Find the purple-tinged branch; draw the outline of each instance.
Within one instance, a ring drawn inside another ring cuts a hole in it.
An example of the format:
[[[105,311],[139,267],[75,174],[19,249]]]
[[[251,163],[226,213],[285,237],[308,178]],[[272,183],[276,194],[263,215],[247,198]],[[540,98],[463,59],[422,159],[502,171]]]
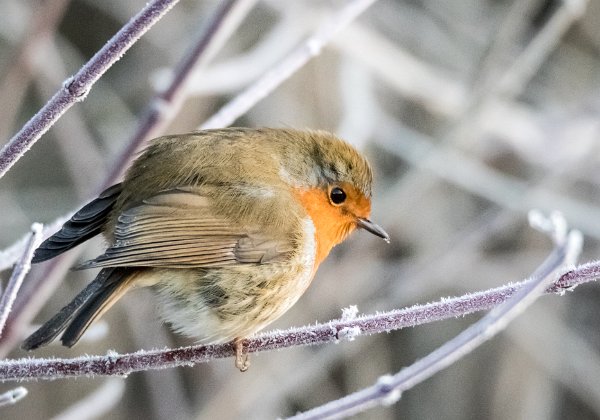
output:
[[[26,250],[31,237],[31,233],[27,233],[20,239],[4,250],[0,250],[0,271],[8,269],[16,263]],[[41,233],[42,237],[42,241],[56,232],[65,222],[69,220],[74,212],[61,217],[52,222],[53,223],[43,225]]]
[[[152,0],[114,36],[71,78],[66,81],[61,88],[22,128],[0,151],[0,179],[61,116],[75,103],[84,100],[93,85],[115,62],[119,60],[132,45],[176,4],[179,0]]]
[[[352,320],[338,320],[301,328],[265,333],[248,340],[245,344],[249,353],[253,353],[298,346],[331,343],[347,337],[346,332],[353,331],[351,337],[391,331],[461,316],[484,310],[488,310],[509,300],[515,293],[526,285],[527,280],[493,289],[399,310],[358,317]],[[70,359],[33,359],[5,360],[0,362],[0,381],[14,380],[55,379],[83,376],[123,376],[134,372],[190,365],[233,356],[234,352],[229,344],[223,345],[202,345],[166,350],[141,351],[128,354],[111,354],[104,356],[88,356]],[[563,275],[547,289],[545,293],[561,293],[578,285],[595,280],[600,276],[600,260],[579,266]]]

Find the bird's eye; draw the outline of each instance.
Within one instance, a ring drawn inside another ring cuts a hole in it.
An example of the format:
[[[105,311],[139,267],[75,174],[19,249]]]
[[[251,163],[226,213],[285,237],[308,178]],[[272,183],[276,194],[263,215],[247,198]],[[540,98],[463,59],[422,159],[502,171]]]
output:
[[[330,192],[330,198],[332,203],[338,205],[343,203],[346,199],[346,194],[342,189],[338,187],[334,187]]]

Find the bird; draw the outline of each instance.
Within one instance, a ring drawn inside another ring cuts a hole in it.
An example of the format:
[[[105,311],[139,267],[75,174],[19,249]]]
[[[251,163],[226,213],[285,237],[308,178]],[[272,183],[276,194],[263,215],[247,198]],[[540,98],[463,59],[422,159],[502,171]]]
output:
[[[68,304],[23,342],[22,349],[32,350],[50,343],[60,334],[62,345],[74,346],[90,325],[104,314],[128,291],[142,286],[154,289],[161,317],[177,332],[207,344],[231,343],[235,354],[235,366],[241,371],[248,370],[249,362],[243,341],[280,317],[301,297],[310,284],[318,268],[333,248],[358,227],[389,242],[388,233],[370,220],[373,174],[367,159],[351,145],[326,131],[283,128],[226,128],[163,136],[152,140],[134,161],[121,182],[108,188],[74,214],[63,226],[36,249],[32,262],[37,263],[51,259],[101,233],[108,243],[104,253],[75,267],[79,269],[101,268],[98,275]]]

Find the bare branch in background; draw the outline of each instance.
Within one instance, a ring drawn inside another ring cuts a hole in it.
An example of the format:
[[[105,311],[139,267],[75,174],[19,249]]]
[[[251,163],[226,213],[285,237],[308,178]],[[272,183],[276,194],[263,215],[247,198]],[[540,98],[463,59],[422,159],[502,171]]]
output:
[[[66,81],[58,92],[22,128],[0,151],[0,178],[2,178],[6,173],[61,116],[73,105],[78,102],[83,101],[96,81],[117,61],[121,58],[128,49],[147,31],[157,22],[176,4],[179,0],[153,0],[124,26],[98,53],[71,78]]]
[[[312,58],[320,54],[322,48],[326,45],[341,31],[377,0],[352,0],[340,10],[313,35],[307,39],[296,49],[289,54],[249,87],[242,92],[201,125],[198,129],[206,129],[227,127],[275,89],[303,66]]]
[[[29,242],[31,238],[31,234],[26,234],[19,240],[9,247],[1,251],[0,252],[0,271],[7,269],[13,266],[23,254],[26,250]],[[57,231],[66,221],[70,219],[71,215],[67,215],[58,219],[51,223],[43,226],[41,236],[42,234],[42,240],[45,239]]]
[[[28,393],[27,389],[23,387],[19,387],[0,394],[0,407],[14,404],[24,398]]]
[[[531,79],[540,69],[543,63],[559,44],[564,35],[573,24],[580,20],[586,10],[588,1],[586,0],[565,0],[560,3],[559,8],[552,16],[549,21],[536,36],[528,46],[526,50],[515,60],[512,66],[501,78],[497,85],[498,91],[503,95],[517,96],[521,93],[526,85]]]

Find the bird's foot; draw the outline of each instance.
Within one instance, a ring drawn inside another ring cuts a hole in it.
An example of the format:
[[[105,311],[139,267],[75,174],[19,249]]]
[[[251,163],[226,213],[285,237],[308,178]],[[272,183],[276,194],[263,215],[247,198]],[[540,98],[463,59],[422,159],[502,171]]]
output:
[[[250,365],[250,362],[248,357],[248,353],[244,351],[243,338],[237,338],[232,342],[235,352],[235,366],[242,372],[247,371]]]

